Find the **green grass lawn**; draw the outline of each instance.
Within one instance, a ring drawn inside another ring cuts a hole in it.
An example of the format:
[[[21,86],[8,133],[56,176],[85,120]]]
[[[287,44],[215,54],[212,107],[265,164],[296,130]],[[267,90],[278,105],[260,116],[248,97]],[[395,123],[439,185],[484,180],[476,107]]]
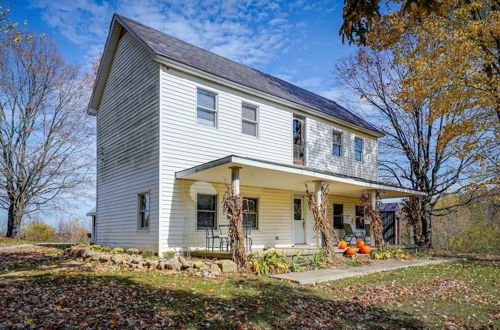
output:
[[[109,328],[140,327],[149,328],[162,327],[185,328],[211,327],[216,328],[352,328],[358,327],[381,328],[500,327],[499,284],[500,262],[493,260],[472,260],[404,269],[310,286],[304,286],[247,274],[242,274],[212,278],[189,276],[185,273],[175,274],[157,271],[123,271],[113,267],[90,264],[67,263],[60,254],[46,248],[38,248],[28,251],[6,254],[0,253],[1,262],[18,266],[5,268],[0,278],[0,304],[8,307],[0,311],[0,328],[15,325],[45,327],[74,327]],[[19,264],[28,263],[37,261],[20,269]]]
[[[0,247],[5,246],[17,245],[24,244],[29,244],[38,243],[40,242],[30,241],[26,240],[9,238],[1,237],[0,240]]]

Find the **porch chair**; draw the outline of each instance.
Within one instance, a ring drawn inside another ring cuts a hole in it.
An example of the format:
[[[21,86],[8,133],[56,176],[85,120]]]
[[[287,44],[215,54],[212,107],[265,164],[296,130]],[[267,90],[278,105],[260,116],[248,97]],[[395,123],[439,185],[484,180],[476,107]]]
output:
[[[221,252],[222,248],[222,243],[223,239],[221,236],[221,235],[215,233],[213,227],[205,227],[206,239],[206,250],[208,251],[210,248],[210,240],[211,242],[211,247],[212,253],[214,250],[215,240],[218,240],[219,242],[219,249]]]
[[[251,234],[252,228],[252,224],[248,222],[243,222],[244,226],[244,232],[246,241],[245,244],[246,250],[248,250],[248,252],[252,252],[252,243],[253,243]]]
[[[347,240],[345,239],[348,238],[348,243],[350,244],[352,240],[353,239],[358,240],[356,239],[363,238],[363,236],[358,236],[358,235],[353,228],[352,223],[344,223],[343,226],[345,234],[343,238],[343,240]]]
[[[228,233],[229,225],[219,225],[220,243],[220,251],[222,251],[223,246],[225,249],[223,250],[228,251],[229,251],[229,238]],[[224,228],[224,233],[223,231]]]

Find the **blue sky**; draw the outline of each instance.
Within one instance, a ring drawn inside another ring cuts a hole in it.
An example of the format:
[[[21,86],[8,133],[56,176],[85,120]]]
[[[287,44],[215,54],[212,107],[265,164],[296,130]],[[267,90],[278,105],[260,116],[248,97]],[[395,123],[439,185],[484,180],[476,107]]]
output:
[[[338,33],[341,23],[342,1],[321,0],[317,1],[302,0],[296,1],[270,1],[266,0],[248,1],[225,0],[221,1],[203,0],[179,0],[172,1],[150,0],[116,0],[112,1],[98,0],[10,0],[10,4],[14,19],[21,21],[27,18],[30,28],[43,31],[56,39],[66,60],[88,68],[90,59],[96,57],[102,51],[112,15],[116,12],[206,49],[286,80],[327,97],[337,99],[342,97],[343,93],[335,84],[332,74],[335,61],[355,50],[354,46],[343,44]],[[9,0],[3,1],[9,5]]]
[[[345,106],[359,103],[358,99],[344,92],[336,83],[332,71],[337,60],[355,51],[356,47],[343,44],[338,32],[341,25],[342,0],[323,0],[275,1],[265,0],[247,1],[225,0],[176,0],[172,1],[150,0],[3,0],[5,4],[10,5],[14,21],[22,22],[26,19],[30,28],[53,36],[58,44],[63,55],[69,63],[81,65],[84,70],[90,69],[90,61],[102,52],[112,15],[116,12],[196,45],[278,77],[336,101]],[[66,217],[73,216],[84,218],[87,210],[92,207],[93,200],[82,200],[77,207],[61,214]],[[58,220],[49,216],[49,221]]]

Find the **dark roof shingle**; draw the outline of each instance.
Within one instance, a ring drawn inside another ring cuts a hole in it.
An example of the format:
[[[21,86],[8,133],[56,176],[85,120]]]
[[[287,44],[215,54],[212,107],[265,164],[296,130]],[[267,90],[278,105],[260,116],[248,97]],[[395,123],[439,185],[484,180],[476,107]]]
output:
[[[353,124],[383,134],[380,130],[363,119],[333,101],[308,91],[278,78],[241,64],[228,59],[188,43],[120,15],[117,15],[123,22],[157,54],[240,84],[299,104],[313,108],[326,114]]]

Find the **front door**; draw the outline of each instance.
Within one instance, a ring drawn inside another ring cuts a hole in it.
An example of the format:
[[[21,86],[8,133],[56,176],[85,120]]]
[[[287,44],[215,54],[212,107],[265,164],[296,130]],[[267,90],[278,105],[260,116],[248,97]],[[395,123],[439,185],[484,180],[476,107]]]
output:
[[[294,244],[305,244],[305,223],[303,205],[303,198],[296,197],[298,198],[294,198],[293,207],[293,213],[294,219],[293,223],[294,229]]]

